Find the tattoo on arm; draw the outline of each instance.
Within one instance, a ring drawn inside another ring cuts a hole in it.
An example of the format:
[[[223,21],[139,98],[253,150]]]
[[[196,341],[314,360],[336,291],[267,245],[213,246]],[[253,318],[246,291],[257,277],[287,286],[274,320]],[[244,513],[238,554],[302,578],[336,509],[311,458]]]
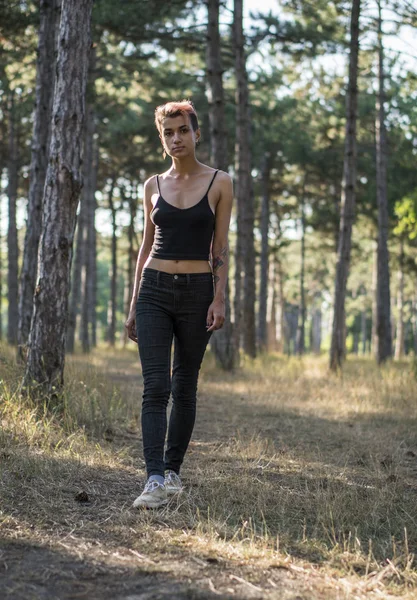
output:
[[[220,252],[218,256],[214,257],[213,262],[213,270],[215,274],[222,266],[224,266],[227,261],[228,252],[228,248],[226,245]]]
[[[220,278],[217,273],[218,273],[219,269],[224,266],[227,262],[228,256],[228,246],[225,246],[219,253],[219,255],[213,258],[213,272],[214,284],[217,285],[217,284],[220,280]]]
[[[224,263],[221,259],[220,257],[216,257],[213,262],[213,270],[215,271],[221,267]]]

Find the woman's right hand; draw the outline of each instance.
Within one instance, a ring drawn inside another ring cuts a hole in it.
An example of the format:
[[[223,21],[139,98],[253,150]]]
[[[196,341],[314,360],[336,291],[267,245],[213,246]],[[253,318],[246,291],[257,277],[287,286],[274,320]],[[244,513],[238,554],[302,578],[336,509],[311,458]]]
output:
[[[129,338],[136,343],[138,342],[137,338],[136,329],[136,323],[135,314],[134,312],[130,312],[127,319],[125,323],[125,327]]]

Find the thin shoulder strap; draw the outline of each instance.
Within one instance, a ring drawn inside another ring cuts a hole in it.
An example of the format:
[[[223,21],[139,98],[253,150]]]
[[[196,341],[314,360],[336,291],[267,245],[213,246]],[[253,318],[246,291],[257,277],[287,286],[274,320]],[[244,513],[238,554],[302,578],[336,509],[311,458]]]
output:
[[[207,190],[206,194],[207,196],[209,192],[215,179],[218,172],[218,170],[216,170],[213,177]]]
[[[159,177],[160,176],[156,175],[156,179],[158,192],[161,197],[161,195],[159,181]]]

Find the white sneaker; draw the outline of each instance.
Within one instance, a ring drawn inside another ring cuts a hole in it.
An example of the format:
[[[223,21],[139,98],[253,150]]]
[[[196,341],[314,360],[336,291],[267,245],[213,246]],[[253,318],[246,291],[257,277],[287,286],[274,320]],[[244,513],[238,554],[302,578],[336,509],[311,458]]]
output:
[[[139,497],[134,501],[133,506],[134,508],[138,508],[142,507],[147,508],[157,508],[164,505],[168,502],[166,486],[154,480],[148,480],[143,491]]]
[[[168,495],[173,495],[182,491],[183,487],[181,480],[178,474],[171,470],[165,471],[165,477],[164,484]]]

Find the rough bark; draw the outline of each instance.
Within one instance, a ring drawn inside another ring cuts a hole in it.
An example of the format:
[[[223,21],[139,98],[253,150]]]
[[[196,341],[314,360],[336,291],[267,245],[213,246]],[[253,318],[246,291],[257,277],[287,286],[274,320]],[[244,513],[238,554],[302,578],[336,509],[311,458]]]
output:
[[[262,166],[262,187],[261,220],[260,224],[261,236],[260,278],[259,308],[258,319],[258,337],[259,349],[264,352],[267,348],[268,339],[267,332],[267,315],[268,293],[269,265],[269,231],[270,209],[270,170],[271,166],[269,153],[266,151]]]
[[[115,178],[113,178],[109,192],[108,198],[109,206],[111,213],[112,230],[111,253],[110,291],[110,297],[108,315],[108,322],[107,339],[111,346],[115,346],[116,322],[117,298],[117,246],[116,223],[116,217],[117,211],[113,200],[113,196],[115,184]]]
[[[219,12],[220,0],[207,0],[208,20],[206,56],[207,95],[209,108],[210,140],[210,155],[213,166],[218,169],[227,170],[228,165],[227,154],[227,140],[225,124],[224,97],[223,83],[222,79],[223,71],[221,55],[221,45],[219,29]]]
[[[225,111],[223,82],[222,78],[223,72],[220,47],[221,48],[219,28],[219,0],[207,0],[208,18],[206,58],[207,74],[207,94],[209,107],[210,149],[211,163],[214,168],[223,170],[227,172],[228,168],[227,151],[227,138],[225,124]],[[214,333],[211,338],[211,347],[218,365],[225,370],[231,370],[236,366],[238,359],[238,353],[236,349],[236,341],[231,320],[230,293],[229,285],[227,284],[225,294],[225,321],[222,329]]]
[[[56,42],[59,25],[59,20],[61,0],[40,0],[40,19],[37,64],[33,133],[32,138],[26,233],[20,282],[18,335],[19,353],[23,359],[29,334],[33,308],[33,294],[35,288],[39,239],[41,234],[42,202],[48,158],[51,124],[52,108],[55,80],[56,52]]]
[[[330,369],[335,370],[340,368],[345,357],[345,300],[350,261],[352,229],[355,215],[357,147],[356,143],[357,97],[358,56],[359,52],[359,21],[361,4],[360,0],[353,0],[351,17],[350,36],[349,80],[346,104],[346,122],[345,145],[341,203],[341,210],[338,251],[335,282],[334,307],[330,356]]]
[[[236,172],[237,176],[236,187],[237,208],[238,214],[237,225],[238,229],[237,233],[239,242],[238,251],[244,268],[242,309],[243,350],[251,357],[256,357],[255,308],[255,263],[254,240],[254,203],[251,173],[251,154],[248,80],[246,68],[245,41],[243,29],[243,0],[234,0],[234,30],[235,66],[237,86],[236,99]]]
[[[18,317],[18,243],[16,217],[16,206],[18,186],[19,161],[18,150],[15,97],[15,93],[10,91],[9,112],[8,164],[8,229],[7,236],[8,258],[8,274],[7,278],[8,286],[8,322],[7,335],[8,343],[13,345],[17,344]]]
[[[395,359],[400,359],[404,353],[404,339],[405,341],[404,330],[404,242],[402,238],[400,241],[400,253],[399,262],[398,281],[397,304],[397,322],[395,346]]]
[[[384,101],[385,97],[384,90],[384,56],[382,36],[381,2],[378,0],[378,90],[376,104],[376,169],[377,191],[378,221],[377,290],[377,313],[376,336],[377,340],[376,357],[378,364],[383,363],[392,356],[392,341],[390,295],[390,283],[388,237],[389,227],[387,185],[387,149]]]
[[[65,356],[65,342],[70,271],[76,213],[81,187],[81,153],[90,34],[91,13],[93,0],[80,0],[76,3],[63,3],[58,45],[57,76],[54,94],[51,141],[43,204],[43,225],[39,248],[38,274],[34,297],[34,309],[29,340],[29,349],[26,373],[26,384],[36,381],[49,391],[63,384]]]

